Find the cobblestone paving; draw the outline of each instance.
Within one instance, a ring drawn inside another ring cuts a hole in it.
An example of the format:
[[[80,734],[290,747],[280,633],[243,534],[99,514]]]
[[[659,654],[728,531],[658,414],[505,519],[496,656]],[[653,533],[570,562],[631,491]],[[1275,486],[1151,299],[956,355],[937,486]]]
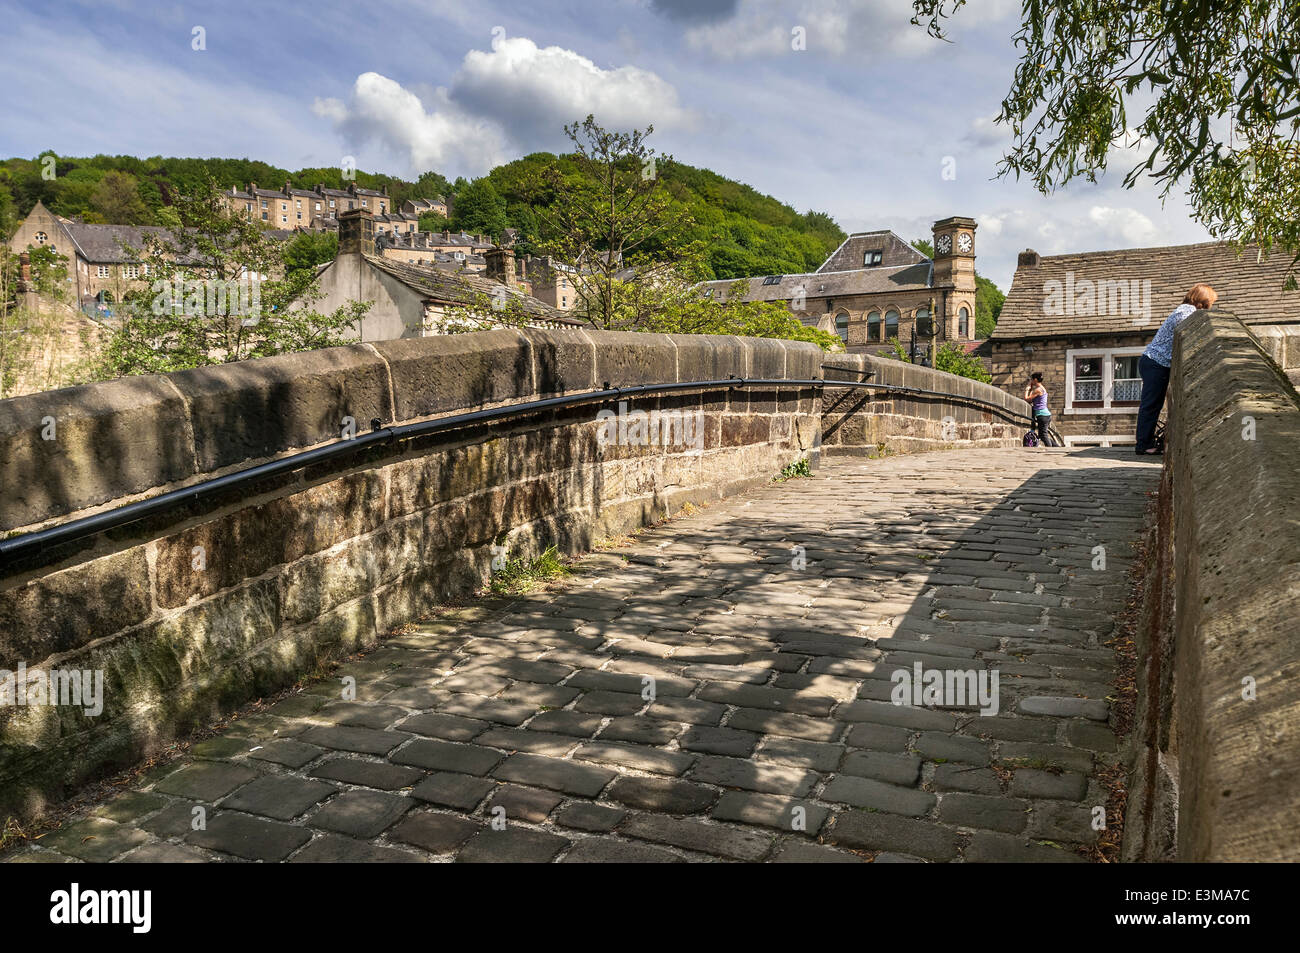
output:
[[[632,545],[590,557],[565,590],[483,603],[398,635],[332,678],[244,720],[11,860],[477,861],[1081,861],[1076,846],[1093,841],[1092,808],[1107,799],[1093,773],[1117,747],[1107,722],[1114,662],[1106,642],[1125,598],[1131,549],[1159,469],[1123,451],[1012,450],[952,451],[825,464],[813,478],[771,485],[644,532]],[[891,674],[922,669],[999,671],[999,711],[893,705]],[[340,699],[343,676],[356,679],[356,702]],[[1098,546],[1105,547],[1105,569],[1094,569]]]

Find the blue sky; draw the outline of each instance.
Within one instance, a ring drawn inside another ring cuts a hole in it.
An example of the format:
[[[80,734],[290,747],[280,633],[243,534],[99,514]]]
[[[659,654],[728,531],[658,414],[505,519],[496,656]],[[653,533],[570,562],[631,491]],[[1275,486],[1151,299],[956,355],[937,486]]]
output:
[[[1119,155],[1110,175],[1045,198],[1025,184],[992,178],[1009,137],[991,121],[1011,80],[1018,1],[972,0],[956,17],[953,43],[935,42],[911,24],[908,0],[606,0],[599,2],[464,0],[373,0],[367,3],[320,1],[297,6],[244,2],[148,4],[122,0],[0,6],[6,29],[0,41],[0,79],[11,92],[0,128],[1,155],[125,153],[256,158],[287,168],[337,165],[352,155],[360,168],[412,177],[426,169],[471,177],[520,154],[563,147],[562,124],[592,112],[607,126],[655,124],[658,149],[753,186],[797,208],[827,211],[848,231],[890,226],[907,238],[928,236],[932,221],[954,214],[977,219],[977,268],[1007,290],[1019,251],[1030,246],[1044,254],[1205,241],[1180,194],[1163,206],[1150,184],[1126,191],[1119,184],[1139,153]],[[802,30],[806,49],[791,49],[794,30]],[[198,26],[207,49],[193,50]]]

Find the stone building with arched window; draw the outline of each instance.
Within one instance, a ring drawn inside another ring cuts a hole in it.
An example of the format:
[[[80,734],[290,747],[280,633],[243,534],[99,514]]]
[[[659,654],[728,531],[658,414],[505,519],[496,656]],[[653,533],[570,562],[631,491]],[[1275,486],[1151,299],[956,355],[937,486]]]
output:
[[[933,223],[934,256],[930,258],[889,229],[851,234],[814,273],[774,275],[742,279],[741,300],[784,302],[803,323],[840,336],[850,353],[892,349],[888,341],[895,337],[908,348],[918,319],[929,315],[930,301],[934,300],[936,342],[971,342],[975,336],[975,220],[964,217],[952,217]],[[733,280],[718,280],[700,283],[700,294],[726,301],[739,283]],[[918,335],[917,344],[922,347],[929,342]]]

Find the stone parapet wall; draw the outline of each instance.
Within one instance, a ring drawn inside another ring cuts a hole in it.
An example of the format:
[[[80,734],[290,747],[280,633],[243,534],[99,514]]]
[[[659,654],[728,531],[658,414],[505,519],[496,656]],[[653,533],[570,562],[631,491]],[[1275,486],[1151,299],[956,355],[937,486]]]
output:
[[[967,446],[976,447],[1019,446],[1028,427],[1029,404],[992,385],[888,358],[862,354],[836,355],[826,360],[826,379],[860,380],[958,395],[954,399],[898,392],[886,393],[872,389],[827,388],[822,406],[822,449],[826,454],[874,456]]]
[[[1300,859],[1300,834],[1294,826],[1300,779],[1300,484],[1300,396],[1251,331],[1231,313],[1199,311],[1186,320],[1177,333],[1169,396],[1169,445],[1151,541],[1139,638],[1138,699],[1123,855],[1126,860],[1279,861]]]
[[[667,446],[602,443],[597,404],[545,411],[514,422],[366,450],[120,528],[0,570],[0,670],[103,672],[103,713],[72,706],[0,706],[0,812],[32,815],[86,779],[151,755],[187,730],[209,724],[244,702],[274,693],[331,659],[373,644],[381,634],[427,613],[442,600],[474,591],[489,578],[494,544],[526,557],[553,543],[569,554],[697,503],[763,483],[816,446],[820,397],[815,387],[765,391],[736,388],[632,399],[628,410],[699,412],[700,440]],[[60,522],[338,440],[349,417],[363,434],[376,418],[386,425],[602,387],[743,377],[810,379],[819,376],[820,349],[805,343],[753,339],[566,331],[505,330],[354,346],[67,389],[0,402],[0,530],[21,531]]]

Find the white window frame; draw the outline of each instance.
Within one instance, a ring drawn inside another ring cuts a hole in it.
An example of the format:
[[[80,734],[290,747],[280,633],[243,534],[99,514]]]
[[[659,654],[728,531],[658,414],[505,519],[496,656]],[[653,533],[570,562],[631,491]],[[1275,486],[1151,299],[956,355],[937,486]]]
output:
[[[1142,345],[1132,347],[1067,349],[1065,353],[1065,415],[1116,414],[1137,415],[1138,405],[1111,406],[1113,397],[1113,367],[1115,357],[1141,355],[1145,349]],[[1096,357],[1101,360],[1103,405],[1098,407],[1074,407],[1074,362],[1077,357]]]
[[[1123,446],[1135,446],[1135,435],[1108,434],[1106,435],[1067,435],[1063,437],[1067,447],[1074,447],[1093,446],[1100,447]]]
[[[110,277],[110,266],[103,264],[97,265],[97,277],[103,279]]]

